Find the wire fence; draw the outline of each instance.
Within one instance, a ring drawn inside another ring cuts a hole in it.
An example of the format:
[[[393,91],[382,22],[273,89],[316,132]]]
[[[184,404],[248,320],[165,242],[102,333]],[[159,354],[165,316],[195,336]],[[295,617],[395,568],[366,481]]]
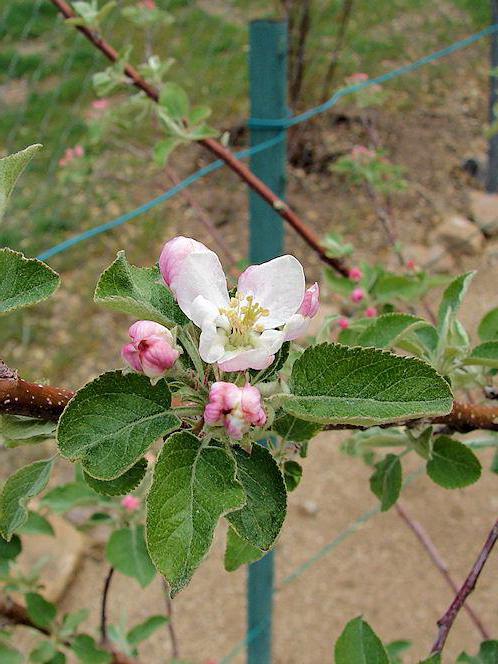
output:
[[[241,160],[270,149],[284,140],[286,130],[306,122],[330,110],[341,100],[372,85],[381,85],[405,76],[471,46],[498,31],[498,23],[399,67],[393,68],[384,73],[357,84],[340,88],[324,102],[283,120],[267,120],[260,118],[250,118],[246,124],[250,127],[281,129],[277,136],[256,146],[238,151],[237,155]],[[61,146],[65,146],[72,136],[79,137],[81,133],[79,108],[90,96],[92,72],[99,62],[99,57],[78,37],[79,49],[73,49],[57,74],[62,77],[50,98],[51,103],[38,119],[38,127],[42,132],[51,125],[58,100],[67,93],[70,99],[66,112],[69,116],[73,110],[75,120],[64,124],[58,136]],[[220,159],[199,169],[174,186],[139,206],[92,228],[87,229],[49,247],[38,254],[39,259],[46,260],[67,251],[83,242],[133,221],[169,200],[206,176],[222,168],[224,164]],[[206,76],[216,52],[226,51],[234,39],[238,48],[240,36],[245,29],[243,24],[229,31],[222,21],[205,16],[203,21],[193,21],[193,43],[199,40],[209,25],[211,33],[207,51],[193,51],[187,61],[182,63],[182,76],[187,78],[193,74],[201,81]],[[379,513],[379,508],[375,507],[363,513],[352,523],[280,581],[275,593],[290,584],[335,550],[361,527]],[[10,122],[5,143],[9,146],[21,140],[23,123],[32,121],[30,114],[30,96],[28,95]],[[38,21],[43,20],[47,24],[54,19],[53,12],[46,12],[44,0],[37,0],[32,5],[30,18],[24,24],[18,35],[19,41],[28,38],[34,31]],[[262,623],[252,630],[221,660],[221,664],[229,664],[268,624]],[[245,56],[228,65],[228,57],[216,75],[221,78],[245,70]],[[53,71],[46,63],[40,61],[30,74],[32,82],[40,82],[49,77]],[[61,153],[60,149],[54,151],[44,169],[49,176],[53,176]],[[22,54],[15,54],[9,62],[5,76],[8,80],[23,60]],[[60,29],[54,25],[49,37],[56,43],[61,43]],[[65,91],[64,82],[70,85],[75,75],[78,81],[77,90]],[[0,16],[0,33],[10,11],[8,5]],[[40,200],[33,214],[47,206],[47,200]],[[407,478],[407,485],[420,475],[420,470]],[[64,212],[59,206],[51,213],[57,216]],[[240,86],[246,86],[244,75],[236,93],[240,97]]]

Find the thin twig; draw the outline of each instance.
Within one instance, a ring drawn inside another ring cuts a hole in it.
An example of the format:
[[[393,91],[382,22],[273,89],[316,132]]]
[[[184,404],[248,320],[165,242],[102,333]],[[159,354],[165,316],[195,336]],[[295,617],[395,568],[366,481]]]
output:
[[[396,502],[395,508],[398,514],[412,531],[427,553],[432,561],[454,593],[458,593],[458,586],[449,572],[447,564],[443,559],[436,546],[420,523],[412,519],[404,506],[400,502]],[[467,613],[481,635],[483,639],[489,639],[490,635],[479,618],[469,604],[465,604],[463,608]]]
[[[178,639],[176,633],[174,625],[173,616],[173,606],[172,601],[170,597],[168,585],[164,579],[162,581],[163,585],[166,608],[166,614],[169,619],[167,624],[167,628],[169,632],[171,645],[171,649],[172,657],[176,660],[180,658],[179,649]]]
[[[311,25],[311,0],[303,0],[302,7],[301,19],[299,24],[296,54],[295,73],[291,80],[290,91],[289,91],[291,103],[295,104],[298,100],[301,92],[305,74],[306,62],[306,45]]]
[[[111,582],[115,571],[114,567],[111,566],[105,579],[103,591],[102,595],[101,608],[101,620],[100,625],[101,639],[101,643],[104,645],[108,643],[108,635],[107,631],[108,619],[108,602],[110,590]]]
[[[469,574],[446,612],[438,622],[439,632],[432,648],[431,653],[440,653],[443,649],[449,633],[458,614],[468,597],[474,589],[481,573],[498,538],[498,521],[496,521],[487,538]]]
[[[278,215],[285,219],[314,251],[322,261],[344,276],[348,276],[348,269],[342,260],[329,257],[322,245],[319,236],[309,227],[302,220],[291,208],[266,185],[242,162],[228,149],[212,138],[206,138],[197,142],[226,164],[231,170],[273,208]],[[118,52],[107,42],[86,26],[79,25],[75,27],[111,61],[116,62],[119,57]],[[133,85],[144,92],[151,99],[155,102],[159,102],[159,94],[155,87],[145,80],[132,65],[126,64],[123,71],[130,79]],[[71,6],[64,0],[51,0],[65,18],[72,18],[77,17]]]
[[[339,21],[339,27],[336,44],[332,54],[331,60],[324,79],[321,102],[325,102],[330,96],[332,84],[335,76],[340,54],[343,48],[348,25],[352,14],[353,4],[353,0],[344,0]]]

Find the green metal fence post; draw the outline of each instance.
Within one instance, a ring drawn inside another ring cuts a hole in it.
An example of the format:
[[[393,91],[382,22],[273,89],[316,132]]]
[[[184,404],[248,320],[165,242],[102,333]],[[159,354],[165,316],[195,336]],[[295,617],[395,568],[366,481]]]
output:
[[[250,45],[249,68],[251,108],[251,117],[259,119],[282,119],[287,117],[287,25],[285,21],[258,20],[250,23]],[[269,553],[261,560],[249,566],[247,597],[248,606],[247,659],[248,664],[271,664],[274,567],[274,553]],[[249,206],[250,210],[250,246],[249,257],[251,263],[260,263],[276,257],[282,253],[284,233],[282,220],[277,213],[254,192],[250,192]],[[251,157],[251,168],[279,197],[284,198],[286,182],[286,141],[282,140],[273,147]],[[251,146],[257,145],[286,131],[282,128],[251,126]]]

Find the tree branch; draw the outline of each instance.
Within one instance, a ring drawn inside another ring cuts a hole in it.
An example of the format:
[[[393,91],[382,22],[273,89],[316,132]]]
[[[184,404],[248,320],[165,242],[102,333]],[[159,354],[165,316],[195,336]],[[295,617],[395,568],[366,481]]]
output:
[[[420,523],[412,519],[412,518],[401,503],[397,501],[395,508],[400,517],[412,531],[425,550],[434,564],[455,594],[458,593],[458,586],[449,572],[447,564],[442,558],[434,543]],[[484,640],[491,638],[483,624],[470,605],[466,604],[463,607],[466,611]]]
[[[21,605],[9,598],[4,598],[0,597],[0,616],[5,618],[14,625],[20,625],[29,627],[47,636],[52,636],[51,632],[47,629],[35,625],[30,618],[24,606]],[[136,660],[129,657],[121,653],[110,650],[112,657],[112,664],[138,664]],[[70,643],[65,641],[64,645],[70,648]]]
[[[446,612],[437,623],[439,629],[437,637],[432,648],[431,653],[440,653],[443,649],[449,633],[458,614],[468,597],[472,592],[494,546],[498,538],[498,522],[497,520],[489,534],[483,547],[469,574]]]
[[[293,210],[268,187],[242,162],[237,159],[233,153],[214,139],[208,138],[197,141],[210,152],[225,163],[234,173],[265,200],[282,218],[286,220],[315,252],[321,260],[344,276],[348,276],[348,268],[341,260],[327,256],[318,236],[312,229],[307,226]],[[85,26],[77,26],[75,27],[112,62],[117,62],[119,55],[117,51],[97,34]],[[155,102],[159,102],[159,94],[156,88],[146,81],[132,65],[126,64],[123,71],[130,79],[133,84]],[[64,0],[51,0],[65,18],[73,18],[77,16],[70,5]]]
[[[108,642],[107,628],[108,620],[108,602],[111,582],[115,571],[114,567],[111,566],[105,579],[103,591],[102,595],[101,608],[101,620],[100,625],[101,639],[101,643],[104,647]]]

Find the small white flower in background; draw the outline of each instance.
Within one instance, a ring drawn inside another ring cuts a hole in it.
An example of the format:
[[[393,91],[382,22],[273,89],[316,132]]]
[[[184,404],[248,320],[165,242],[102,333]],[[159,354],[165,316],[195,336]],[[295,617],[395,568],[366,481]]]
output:
[[[235,297],[229,296],[225,274],[217,255],[202,244],[189,238],[177,237],[165,244],[160,257],[159,264],[164,281],[172,290],[182,311],[201,329],[199,352],[202,359],[208,363],[216,363],[224,371],[242,371],[250,368],[262,371],[273,362],[275,354],[286,340],[294,339],[301,334],[318,308],[318,285],[313,286],[305,295],[305,282],[303,268],[297,259],[289,255],[283,256],[262,264],[249,267],[240,275]],[[300,313],[301,307],[305,307],[308,313]]]
[[[209,400],[204,412],[204,419],[207,424],[212,425],[224,426],[229,436],[234,439],[239,440],[249,430],[250,426],[263,426],[266,422],[267,417],[262,404],[261,394],[257,388],[249,384],[241,388],[232,383],[219,381],[212,384],[209,394]]]
[[[153,384],[166,375],[178,358],[181,351],[176,347],[174,337],[167,328],[153,321],[142,320],[135,323],[129,328],[129,336],[133,340],[122,348],[122,357],[131,367],[134,371],[145,374]]]

